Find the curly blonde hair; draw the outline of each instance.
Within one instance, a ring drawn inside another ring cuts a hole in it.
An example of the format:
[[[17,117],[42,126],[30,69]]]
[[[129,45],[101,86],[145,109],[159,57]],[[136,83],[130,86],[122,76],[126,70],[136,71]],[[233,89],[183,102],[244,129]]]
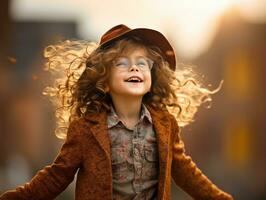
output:
[[[183,127],[194,121],[194,116],[197,111],[199,106],[206,102],[211,102],[212,100],[210,95],[216,93],[221,87],[222,81],[218,88],[212,91],[203,87],[199,77],[194,71],[191,66],[178,63],[175,72],[169,68],[169,63],[165,60],[161,51],[158,47],[147,44],[139,38],[135,37],[121,39],[105,47],[100,47],[95,43],[77,40],[67,40],[55,45],[51,45],[45,48],[44,55],[48,60],[44,69],[52,72],[56,77],[53,86],[48,86],[43,90],[43,94],[49,96],[55,107],[56,126],[55,133],[58,138],[65,138],[69,124],[74,120],[79,118],[89,113],[94,113],[101,112],[102,109],[110,110],[110,106],[112,101],[107,89],[108,87],[107,83],[112,62],[116,58],[129,48],[139,46],[146,49],[149,57],[153,60],[154,64],[151,72],[152,84],[150,92],[146,93],[143,98],[143,103],[153,107],[168,110],[176,119],[180,127]]]

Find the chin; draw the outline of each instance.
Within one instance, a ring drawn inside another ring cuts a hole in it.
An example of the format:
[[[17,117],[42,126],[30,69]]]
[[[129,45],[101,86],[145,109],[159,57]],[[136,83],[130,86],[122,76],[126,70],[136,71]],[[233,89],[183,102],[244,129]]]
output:
[[[147,93],[129,93],[128,96],[137,97],[141,97],[141,98]]]

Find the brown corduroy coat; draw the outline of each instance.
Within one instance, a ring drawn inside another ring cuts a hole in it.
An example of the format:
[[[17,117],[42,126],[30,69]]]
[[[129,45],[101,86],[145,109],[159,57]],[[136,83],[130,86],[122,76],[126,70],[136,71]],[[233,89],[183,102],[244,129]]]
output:
[[[71,123],[68,130],[67,138],[54,162],[37,173],[30,182],[13,190],[8,191],[0,196],[0,200],[49,200],[53,199],[65,189],[72,181],[77,170],[78,170],[76,185],[75,200],[112,200],[112,172],[110,152],[110,143],[107,131],[107,112],[101,113],[88,115]],[[184,146],[179,134],[179,129],[175,118],[166,111],[159,111],[147,106],[151,114],[157,138],[159,154],[159,172],[158,195],[158,200],[170,200],[171,177],[173,177],[175,183],[196,200],[232,200],[232,197],[218,188],[198,169],[189,156],[185,155]]]

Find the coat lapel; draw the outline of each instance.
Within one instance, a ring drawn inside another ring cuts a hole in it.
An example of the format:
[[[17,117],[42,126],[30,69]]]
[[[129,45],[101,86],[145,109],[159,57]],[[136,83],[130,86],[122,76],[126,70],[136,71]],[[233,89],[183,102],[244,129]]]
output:
[[[168,154],[168,145],[170,133],[169,126],[170,128],[170,121],[163,111],[156,111],[149,107],[147,107],[149,110],[151,114],[157,138],[159,151],[159,159],[161,163],[165,163],[167,162]]]
[[[159,181],[158,190],[158,198],[159,200],[163,198],[165,190],[166,172],[167,166],[169,163],[169,143],[170,139],[169,138],[171,134],[170,125],[170,120],[166,113],[162,111],[156,111],[150,107],[147,107],[149,110],[152,116],[153,123],[156,133],[158,145],[159,155],[159,178],[158,183]]]
[[[105,111],[98,113],[94,114],[90,114],[85,117],[91,122],[90,129],[95,138],[98,142],[101,148],[105,151],[106,155],[106,156],[109,160],[111,155],[110,143],[110,139],[107,130],[107,115],[106,111]]]

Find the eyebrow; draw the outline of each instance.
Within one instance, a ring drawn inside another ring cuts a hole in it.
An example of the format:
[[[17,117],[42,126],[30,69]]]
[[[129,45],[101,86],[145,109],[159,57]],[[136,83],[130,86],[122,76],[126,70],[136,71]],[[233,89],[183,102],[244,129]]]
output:
[[[146,56],[136,56],[135,58],[137,59],[142,58],[150,58]],[[125,58],[129,59],[129,57],[127,56],[121,56],[117,57],[117,59],[121,58]]]

